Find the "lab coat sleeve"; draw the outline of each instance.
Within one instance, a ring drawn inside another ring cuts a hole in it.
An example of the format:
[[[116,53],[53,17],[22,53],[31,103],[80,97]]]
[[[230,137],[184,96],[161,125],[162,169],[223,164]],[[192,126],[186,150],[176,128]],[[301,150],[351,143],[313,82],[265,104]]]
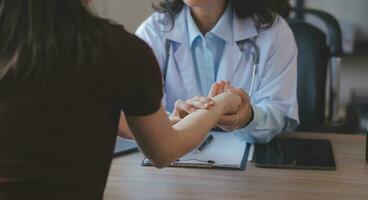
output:
[[[166,58],[165,59],[166,54],[164,34],[163,30],[165,29],[162,24],[161,21],[164,16],[162,15],[164,14],[154,13],[139,26],[135,33],[138,37],[145,41],[150,47],[154,53],[155,56],[160,67],[161,73],[163,76],[163,71],[164,65]],[[162,103],[166,108],[166,94],[164,88],[163,90],[163,96]],[[164,79],[163,82],[164,84]]]
[[[288,25],[282,20],[276,33],[276,37],[264,64],[265,68],[257,77],[259,80],[251,100],[254,113],[254,119],[247,127],[235,131],[237,136],[252,143],[268,143],[273,137],[282,132],[286,132],[295,129],[299,121],[298,115],[297,94],[297,49],[294,37]]]
[[[159,64],[161,69],[162,69],[164,64],[165,58],[165,48],[163,34],[162,28],[160,25],[160,14],[154,13],[156,14],[153,14],[140,25],[137,29],[135,33],[138,37],[145,41],[151,48],[152,49]]]

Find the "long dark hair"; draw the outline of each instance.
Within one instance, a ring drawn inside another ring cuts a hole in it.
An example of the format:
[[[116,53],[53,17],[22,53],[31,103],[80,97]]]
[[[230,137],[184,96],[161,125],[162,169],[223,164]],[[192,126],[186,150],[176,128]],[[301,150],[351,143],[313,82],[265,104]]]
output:
[[[0,80],[10,73],[15,75],[18,80],[25,79],[31,75],[35,75],[44,77],[50,69],[61,65],[66,64],[78,67],[88,62],[93,62],[93,58],[97,56],[96,46],[103,36],[111,23],[94,15],[82,0],[0,0]]]
[[[289,0],[228,0],[232,5],[236,14],[239,18],[243,18],[252,17],[255,21],[257,26],[260,27],[266,28],[272,25],[275,20],[277,15],[286,16],[289,12],[291,7]],[[153,6],[155,11],[168,14],[170,21],[174,23],[175,16],[183,9],[184,5],[183,0],[164,0]]]

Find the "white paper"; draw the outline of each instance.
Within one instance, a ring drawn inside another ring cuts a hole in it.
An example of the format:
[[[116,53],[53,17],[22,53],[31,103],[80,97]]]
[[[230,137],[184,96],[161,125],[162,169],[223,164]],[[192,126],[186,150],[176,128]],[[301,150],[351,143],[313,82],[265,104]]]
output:
[[[200,153],[196,153],[197,149],[187,154],[180,159],[180,163],[184,163],[203,164],[210,160],[215,162],[213,166],[223,167],[240,168],[242,163],[245,151],[247,144],[245,141],[240,141],[233,133],[219,132],[210,132],[214,137],[213,141],[204,148]]]
[[[251,144],[248,157],[248,161],[252,161],[253,159],[253,157],[255,149],[255,145],[253,144]]]

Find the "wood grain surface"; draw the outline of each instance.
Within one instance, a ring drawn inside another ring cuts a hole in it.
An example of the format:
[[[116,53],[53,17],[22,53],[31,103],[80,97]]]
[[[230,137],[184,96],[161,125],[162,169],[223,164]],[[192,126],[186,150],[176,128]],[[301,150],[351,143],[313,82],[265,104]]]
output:
[[[337,166],[337,171],[298,170],[284,169],[267,169],[254,167],[252,163],[248,163],[245,171],[235,171],[211,169],[166,168],[161,170],[150,167],[141,167],[140,163],[144,156],[140,153],[135,153],[114,159],[111,169],[105,193],[105,200],[220,200],[316,200],[368,200],[368,164],[365,160],[365,135],[349,135],[306,133],[291,133],[287,137],[308,138],[318,138],[331,140]]]

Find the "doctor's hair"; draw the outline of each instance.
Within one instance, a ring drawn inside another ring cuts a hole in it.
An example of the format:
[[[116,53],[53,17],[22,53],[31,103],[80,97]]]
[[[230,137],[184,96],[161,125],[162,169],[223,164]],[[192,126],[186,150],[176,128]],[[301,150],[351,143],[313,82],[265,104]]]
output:
[[[10,77],[18,83],[27,79],[39,80],[43,82],[46,78],[50,71],[54,71],[63,72],[65,68],[78,70],[81,67],[94,65],[94,58],[99,57],[100,46],[109,42],[107,33],[111,32],[112,24],[108,21],[95,16],[84,0],[0,0],[0,81]],[[109,43],[113,44],[113,40]]]
[[[274,22],[277,16],[277,15],[286,16],[290,13],[291,7],[289,0],[226,0],[232,4],[235,14],[240,18],[244,18],[251,17],[255,22],[258,28],[267,28],[271,26]],[[184,8],[185,4],[182,0],[163,0],[158,3],[153,5],[154,11],[167,14],[173,28],[175,21],[176,15]]]

